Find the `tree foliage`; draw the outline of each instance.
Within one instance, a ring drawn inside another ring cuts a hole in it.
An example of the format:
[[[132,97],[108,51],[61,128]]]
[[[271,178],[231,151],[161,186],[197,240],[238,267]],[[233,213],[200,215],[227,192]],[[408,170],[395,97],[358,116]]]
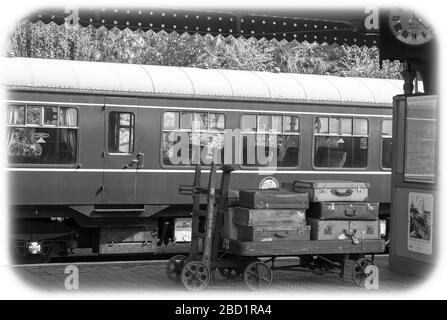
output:
[[[400,78],[401,64],[397,61],[383,61],[381,69],[379,65],[379,50],[375,47],[371,48],[354,46],[344,46],[292,41],[293,42],[250,38],[251,39],[205,35],[206,36],[184,34],[136,30],[132,31],[128,29],[122,31],[117,28],[108,29],[104,27],[96,28],[89,26],[68,27],[52,23],[46,24],[41,22],[33,23],[26,21],[16,25],[10,34],[8,50],[16,56],[25,57],[130,63],[176,66],[193,66],[207,68],[304,73],[309,74],[328,74],[342,76],[388,78]]]

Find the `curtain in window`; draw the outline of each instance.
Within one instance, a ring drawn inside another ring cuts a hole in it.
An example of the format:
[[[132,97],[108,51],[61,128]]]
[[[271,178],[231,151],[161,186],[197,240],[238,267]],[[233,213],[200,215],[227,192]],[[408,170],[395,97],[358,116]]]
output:
[[[74,161],[76,156],[76,131],[74,130],[62,130],[61,135],[62,133],[62,138],[67,147],[71,157],[71,161]]]

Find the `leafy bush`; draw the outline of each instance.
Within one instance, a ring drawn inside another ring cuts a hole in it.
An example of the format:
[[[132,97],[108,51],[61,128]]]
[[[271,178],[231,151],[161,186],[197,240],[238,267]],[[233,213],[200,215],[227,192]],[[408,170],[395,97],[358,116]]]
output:
[[[108,29],[104,27],[99,28],[78,26],[68,28],[64,25],[57,25],[53,23],[45,24],[41,22],[33,23],[26,21],[16,25],[10,34],[8,50],[16,56],[23,57],[130,63],[176,66],[193,66],[207,68],[299,73],[318,74],[329,74],[341,76],[386,78],[400,78],[401,65],[399,61],[383,61],[381,69],[379,65],[379,50],[375,47],[371,48],[354,46],[344,46],[292,41],[293,42],[250,38],[251,39],[205,35],[206,36],[184,34],[136,30],[132,31],[128,29],[122,31],[117,28]]]

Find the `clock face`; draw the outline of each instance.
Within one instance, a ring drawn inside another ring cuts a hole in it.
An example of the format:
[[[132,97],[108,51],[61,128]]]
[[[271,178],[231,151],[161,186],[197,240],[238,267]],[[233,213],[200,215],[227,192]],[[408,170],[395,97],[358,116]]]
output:
[[[411,10],[395,9],[391,9],[389,13],[389,24],[392,34],[400,41],[408,45],[420,45],[424,44],[433,39],[434,35],[431,26],[423,19],[412,11]]]

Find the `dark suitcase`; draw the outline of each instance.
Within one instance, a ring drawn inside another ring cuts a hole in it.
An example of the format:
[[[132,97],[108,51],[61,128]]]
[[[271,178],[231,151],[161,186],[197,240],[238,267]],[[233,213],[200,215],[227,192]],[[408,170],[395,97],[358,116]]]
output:
[[[242,207],[257,209],[307,209],[309,205],[308,195],[305,193],[290,192],[285,190],[265,189],[258,189],[256,190],[240,190],[239,195],[239,205]]]
[[[312,218],[316,218],[322,220],[377,220],[379,212],[379,203],[355,202],[316,202],[310,204],[309,210],[307,212],[307,217]]]
[[[322,202],[345,201],[353,201],[360,202],[368,200],[369,183],[365,182],[360,182],[341,180],[310,180],[306,181],[293,181],[293,191],[298,192],[305,192],[309,193],[309,202]]]
[[[343,240],[356,238],[357,240],[370,239],[380,239],[380,223],[378,220],[374,221],[360,221],[338,220],[322,220],[310,218],[307,223],[311,226],[311,240]]]
[[[243,241],[271,242],[274,241],[291,241],[310,240],[310,226],[305,225],[297,228],[285,227],[281,228],[273,227],[258,227],[238,226],[238,239],[236,240]]]
[[[240,207],[234,207],[233,222],[238,225],[246,226],[283,227],[281,226],[298,227],[306,224],[305,210],[279,209],[251,209]]]

